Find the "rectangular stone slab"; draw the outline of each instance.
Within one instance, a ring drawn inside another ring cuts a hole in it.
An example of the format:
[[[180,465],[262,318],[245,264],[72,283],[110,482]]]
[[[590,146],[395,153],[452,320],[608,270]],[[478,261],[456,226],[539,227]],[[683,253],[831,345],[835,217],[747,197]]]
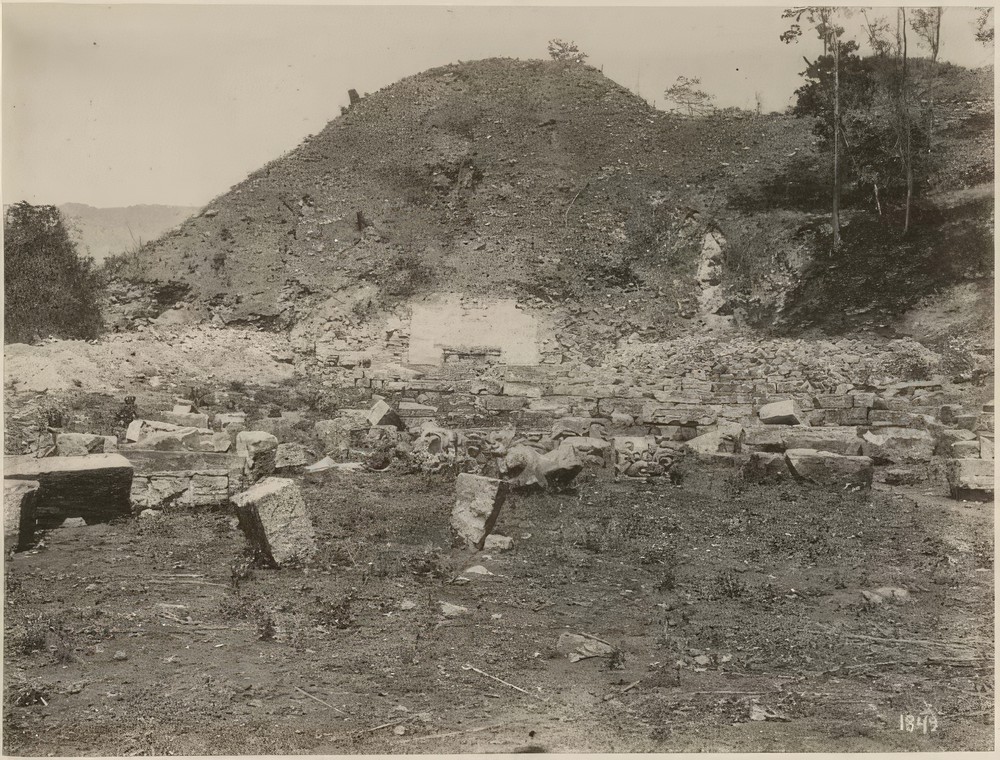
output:
[[[297,483],[292,479],[268,477],[233,498],[241,529],[260,560],[266,564],[273,566],[307,562],[316,553],[315,534]]]
[[[467,545],[481,550],[487,537],[492,531],[508,493],[509,487],[505,481],[466,473],[458,474],[456,485],[456,501],[451,518],[451,527],[456,543]]]
[[[23,480],[8,480],[4,479],[4,552],[26,548],[31,544],[35,528],[37,497],[40,485],[37,481]]]
[[[89,456],[35,458],[24,456],[8,456],[4,458],[4,478],[9,479],[37,481],[40,485],[36,510],[37,525],[43,528],[56,527],[69,517],[83,517],[88,523],[105,521],[132,513],[130,495],[134,467],[128,460],[119,454],[98,454]]]

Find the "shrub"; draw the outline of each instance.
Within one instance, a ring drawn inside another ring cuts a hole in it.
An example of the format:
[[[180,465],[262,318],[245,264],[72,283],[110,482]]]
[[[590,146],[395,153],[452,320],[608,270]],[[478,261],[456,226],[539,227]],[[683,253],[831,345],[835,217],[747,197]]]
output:
[[[6,209],[4,220],[4,286],[5,342],[31,342],[49,334],[64,338],[91,339],[98,335],[103,326],[99,306],[100,280],[92,259],[80,256],[58,209],[53,206],[35,206],[22,201]]]

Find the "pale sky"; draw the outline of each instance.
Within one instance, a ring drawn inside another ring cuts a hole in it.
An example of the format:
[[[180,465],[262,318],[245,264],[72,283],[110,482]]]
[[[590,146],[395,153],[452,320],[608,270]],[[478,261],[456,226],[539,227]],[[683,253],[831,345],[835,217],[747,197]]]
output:
[[[679,75],[698,76],[720,106],[753,107],[755,92],[760,92],[765,110],[784,110],[801,79],[802,55],[816,56],[819,43],[811,37],[787,46],[777,38],[789,23],[781,18],[782,6],[692,7],[535,6],[131,5],[4,3],[2,21],[2,180],[3,202],[61,203],[77,202],[106,207],[154,203],[200,206],[223,193],[255,169],[286,152],[340,114],[350,87],[368,93],[434,66],[486,57],[546,58],[549,38],[573,39],[609,77],[662,107],[662,93]],[[973,39],[974,9],[948,6],[943,19],[941,59],[972,67],[993,63],[993,51]]]

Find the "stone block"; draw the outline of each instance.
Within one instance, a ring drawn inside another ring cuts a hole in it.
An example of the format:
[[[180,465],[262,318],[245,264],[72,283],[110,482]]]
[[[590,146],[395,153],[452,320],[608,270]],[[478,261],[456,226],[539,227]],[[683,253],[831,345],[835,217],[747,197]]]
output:
[[[859,408],[864,408],[869,409],[874,407],[876,396],[875,392],[856,392],[851,395],[854,407]]]
[[[798,402],[791,398],[766,404],[760,408],[758,415],[762,423],[766,425],[797,425],[808,424],[808,419],[804,414]]]
[[[163,421],[171,424],[188,427],[203,428],[209,427],[209,415],[198,413],[185,413],[161,412],[158,416]]]
[[[253,483],[272,474],[274,470],[278,441],[276,437],[268,433],[260,431],[244,431],[237,434],[236,447],[236,455],[244,457],[245,461],[244,475],[248,483]]]
[[[509,382],[505,381],[503,385],[502,395],[509,396],[518,396],[528,398],[541,398],[544,394],[544,389],[542,386],[525,383]]]
[[[489,411],[514,411],[522,409],[527,405],[528,400],[524,397],[489,395],[479,395],[478,400],[483,408]]]
[[[783,452],[785,447],[782,427],[773,427],[757,426],[755,427],[748,427],[744,430],[743,447],[750,452],[756,451],[767,452]]]
[[[69,517],[81,517],[89,523],[100,522],[131,514],[130,496],[133,468],[129,461],[119,454],[97,454],[83,457],[51,457],[41,458],[14,456],[4,458],[4,479],[38,481],[39,487],[36,508],[37,523],[41,528],[55,527]]]
[[[463,545],[482,550],[487,537],[492,531],[509,490],[508,484],[500,480],[461,472],[456,479],[456,500],[451,517],[451,530],[456,544]]]
[[[312,459],[306,449],[302,444],[294,443],[279,443],[276,449],[275,464],[275,469],[279,470],[288,468],[303,467],[308,464]]]
[[[854,407],[854,402],[851,396],[841,395],[820,395],[815,397],[815,402],[818,407],[824,409],[844,409]]]
[[[818,451],[814,449],[790,449],[785,452],[786,463],[793,477],[799,481],[839,488],[870,488],[874,471],[872,459],[864,456],[845,456],[825,451]]]
[[[40,488],[40,482],[28,480],[10,480],[4,479],[4,553],[27,548],[32,544],[35,530],[37,501]]]
[[[951,496],[956,499],[983,501],[992,501],[994,488],[994,460],[965,458],[948,460],[946,464],[946,474]]]
[[[957,441],[951,445],[951,457],[960,459],[963,458],[980,458],[980,444],[978,440],[970,440],[968,441]]]
[[[641,420],[644,424],[667,425],[675,424],[685,426],[706,426],[714,424],[717,418],[717,412],[712,407],[704,406],[667,406],[655,401],[650,401],[644,405],[641,416]]]
[[[861,406],[826,410],[825,415],[825,421],[834,425],[843,426],[856,426],[868,424],[869,408]]]
[[[117,440],[112,436],[107,436],[84,433],[59,433],[56,438],[56,456],[83,456],[102,453],[114,453],[117,449]],[[115,443],[110,445],[109,439]]]
[[[860,454],[862,440],[858,435],[857,429],[853,427],[829,427],[817,428],[795,427],[787,427],[782,429],[782,438],[784,449],[813,449],[848,456],[855,456]]]
[[[933,439],[928,431],[899,427],[886,427],[864,433],[862,440],[862,453],[871,458],[878,464],[901,464],[926,462],[931,459],[935,447]]]
[[[784,480],[791,476],[784,455],[780,453],[758,451],[750,454],[747,462],[741,469],[741,473],[746,480],[753,482],[772,482]]]
[[[236,495],[232,499],[239,521],[240,527],[257,557],[265,563],[274,566],[305,563],[313,557],[316,551],[315,533],[298,486],[294,480],[282,478],[268,477],[243,492]]]

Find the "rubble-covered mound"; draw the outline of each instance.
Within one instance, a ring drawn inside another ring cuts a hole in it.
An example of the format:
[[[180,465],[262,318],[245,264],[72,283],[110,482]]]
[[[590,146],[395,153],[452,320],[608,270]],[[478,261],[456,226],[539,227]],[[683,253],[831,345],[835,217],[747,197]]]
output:
[[[324,304],[347,304],[359,321],[437,291],[507,297],[556,313],[566,301],[582,307],[570,331],[587,342],[605,343],[636,333],[647,340],[671,337],[694,320],[732,314],[758,326],[816,327],[838,331],[883,323],[949,282],[988,276],[992,168],[992,101],[982,83],[992,80],[992,70],[949,69],[938,105],[937,175],[928,179],[905,250],[896,251],[893,219],[847,210],[844,220],[845,257],[839,267],[818,256],[828,218],[828,193],[809,119],[728,110],[703,119],[662,113],[591,66],[553,62],[488,59],[431,69],[366,96],[293,151],[255,172],[181,226],[141,250],[126,276],[159,293],[138,311],[113,307],[121,323],[146,318],[173,304],[170,321],[203,321],[287,329]],[[629,307],[613,320],[589,317],[585,310],[609,301]],[[850,300],[831,322],[830,293]],[[948,193],[946,212],[937,211],[931,192]],[[939,255],[952,238],[962,242],[952,257]],[[872,287],[858,287],[857,278],[868,271]],[[869,240],[876,255],[864,269]]]

